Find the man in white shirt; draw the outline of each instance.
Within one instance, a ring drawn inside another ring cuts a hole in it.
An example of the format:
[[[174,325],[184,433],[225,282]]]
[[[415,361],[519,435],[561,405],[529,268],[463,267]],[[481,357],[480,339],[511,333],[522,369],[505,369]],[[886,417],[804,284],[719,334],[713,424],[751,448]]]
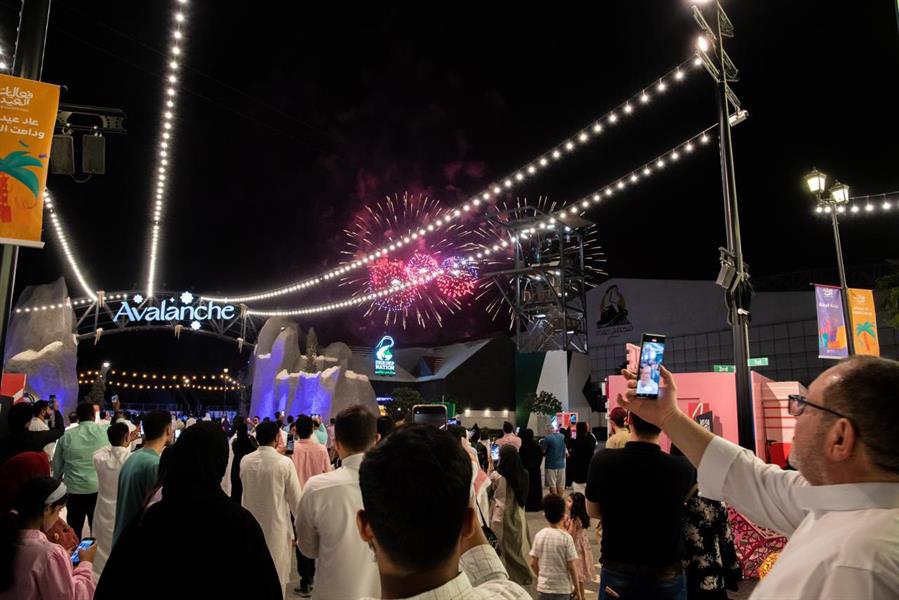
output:
[[[335,446],[343,464],[339,469],[309,478],[303,491],[296,521],[298,546],[303,555],[316,560],[316,576],[311,598],[317,600],[344,600],[380,595],[380,585],[377,566],[368,545],[360,539],[355,526],[356,515],[362,508],[362,496],[359,486],[359,469],[364,453],[376,443],[376,416],[361,404],[345,409],[337,415],[335,425]]]
[[[126,425],[121,422],[109,426],[107,433],[110,445],[96,451],[93,455],[92,459],[98,480],[98,495],[93,518],[92,534],[96,539],[97,552],[93,564],[94,572],[99,579],[111,551],[116,518],[119,474],[124,464],[131,456],[129,440],[129,432]]]
[[[240,477],[243,488],[241,504],[252,513],[262,528],[270,554],[277,570],[282,588],[289,582],[291,568],[291,551],[293,546],[294,532],[291,515],[296,512],[300,497],[300,484],[292,460],[278,453],[275,448],[278,440],[279,428],[276,422],[264,422],[257,427],[258,449],[244,457],[240,464]]]
[[[619,404],[660,427],[697,467],[700,493],[707,498],[725,500],[757,524],[776,530],[790,538],[773,569],[754,590],[751,598],[894,600],[899,589],[899,391],[899,362],[867,356],[854,356],[825,371],[810,385],[808,397],[790,396],[788,411],[797,418],[790,460],[799,471],[786,471],[761,461],[755,455],[703,429],[677,407],[677,388],[670,372],[661,368],[666,387],[658,400],[637,399],[635,392],[636,376],[628,371],[621,372],[629,379],[626,399],[619,396]]]
[[[33,404],[33,417],[28,426],[28,431],[49,431],[50,427],[48,423],[51,414],[51,410],[49,402],[43,400],[39,400]],[[47,454],[49,459],[52,461],[55,445],[55,441],[44,446],[43,450]]]
[[[380,575],[381,593],[379,597],[396,599],[459,600],[493,599],[508,600],[531,599],[525,589],[510,580],[498,556],[488,543],[470,499],[472,462],[453,434],[428,425],[419,424],[401,428],[368,453],[362,463],[359,478],[365,509],[358,512],[357,523],[359,536],[374,549]]]
[[[504,445],[509,444],[513,446],[519,451],[521,447],[521,439],[513,432],[515,431],[513,425],[509,422],[503,422],[503,429],[504,435],[495,441],[496,445],[501,448]]]

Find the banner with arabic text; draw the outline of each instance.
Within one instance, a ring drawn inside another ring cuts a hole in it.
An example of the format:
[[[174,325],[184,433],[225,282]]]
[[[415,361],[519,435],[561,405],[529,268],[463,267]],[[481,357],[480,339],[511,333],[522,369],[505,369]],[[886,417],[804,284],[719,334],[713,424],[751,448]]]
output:
[[[841,296],[841,291],[839,287],[821,285],[815,284],[815,291],[818,333],[819,358],[826,359],[841,359],[848,356],[847,333],[846,329]]]
[[[43,248],[41,239],[43,208],[43,195],[46,184],[52,138],[57,115],[59,99],[59,87],[47,83],[0,74],[0,243]]]
[[[872,290],[849,288],[849,308],[855,353],[863,355],[880,356],[880,352],[874,298]]]

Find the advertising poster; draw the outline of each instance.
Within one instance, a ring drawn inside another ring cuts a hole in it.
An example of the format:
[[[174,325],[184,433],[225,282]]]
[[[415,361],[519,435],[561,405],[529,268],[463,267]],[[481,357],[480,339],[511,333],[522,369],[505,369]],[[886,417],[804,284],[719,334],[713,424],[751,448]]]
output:
[[[50,151],[59,102],[59,86],[36,81],[0,74],[0,243],[43,248],[41,238],[43,207],[43,195],[46,184]]]
[[[821,285],[815,284],[815,291],[818,333],[819,358],[839,360],[848,356],[847,334],[841,299],[841,291],[839,287]]]
[[[849,307],[855,353],[863,355],[880,356],[880,354],[874,298],[872,290],[849,288]]]

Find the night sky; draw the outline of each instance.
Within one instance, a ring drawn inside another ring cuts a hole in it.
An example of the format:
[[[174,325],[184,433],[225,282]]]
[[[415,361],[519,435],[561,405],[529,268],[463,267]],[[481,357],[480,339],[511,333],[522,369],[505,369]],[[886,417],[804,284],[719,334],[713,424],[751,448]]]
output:
[[[686,1],[628,0],[581,3],[345,3],[255,2],[249,5],[195,0],[190,4],[171,181],[162,231],[159,289],[243,293],[280,286],[338,264],[343,229],[363,204],[406,191],[430,194],[451,207],[556,145],[690,55],[697,31]],[[814,165],[863,194],[897,191],[895,140],[899,139],[899,42],[895,1],[844,2],[725,2],[737,32],[726,48],[742,73],[734,87],[751,117],[733,131],[745,255],[756,277],[834,264],[830,224],[815,215],[800,178]],[[128,113],[127,136],[107,137],[107,173],[81,185],[56,175],[48,182],[88,282],[107,290],[144,287],[152,181],[172,2],[66,1],[53,3],[43,80],[66,86],[62,102],[120,107]],[[675,168],[591,210],[612,277],[715,278],[724,231],[717,149],[707,148]],[[712,80],[701,71],[519,191],[521,197],[569,201],[615,179],[716,121]],[[126,368],[213,369],[242,362],[233,347],[211,340],[177,342],[162,334],[117,336],[80,352],[80,367],[91,368],[103,357]],[[898,215],[847,219],[842,232],[847,264],[860,266],[895,256]],[[44,250],[21,251],[17,288],[66,276],[72,296],[81,294],[49,229]],[[316,326],[321,340],[370,345],[385,328],[355,311],[301,324]],[[409,329],[400,343],[434,343],[501,330],[475,310],[448,320],[443,331]],[[17,20],[18,2],[0,2],[0,39],[9,53]],[[282,307],[324,300],[328,291],[281,298]]]

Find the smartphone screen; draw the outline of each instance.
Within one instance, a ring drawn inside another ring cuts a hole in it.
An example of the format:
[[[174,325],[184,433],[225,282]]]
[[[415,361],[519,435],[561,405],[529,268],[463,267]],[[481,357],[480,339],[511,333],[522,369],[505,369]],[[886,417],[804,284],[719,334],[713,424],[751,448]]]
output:
[[[500,448],[498,444],[492,442],[491,447],[491,452],[493,461],[498,462],[499,460],[499,456]]]
[[[441,429],[445,429],[447,424],[447,410],[445,405],[439,404],[421,404],[413,406],[413,423],[418,423],[430,425],[437,427]]]
[[[636,396],[643,398],[657,398],[659,393],[660,369],[663,362],[665,343],[665,336],[654,334],[643,334],[637,376]]]
[[[292,434],[288,434],[287,437],[286,448],[287,450],[292,452],[294,448],[294,437]]]
[[[88,548],[95,543],[95,538],[90,537],[82,540],[74,550],[71,556],[71,560],[73,564],[73,566],[77,566],[80,562],[79,554],[79,550],[87,549]]]

